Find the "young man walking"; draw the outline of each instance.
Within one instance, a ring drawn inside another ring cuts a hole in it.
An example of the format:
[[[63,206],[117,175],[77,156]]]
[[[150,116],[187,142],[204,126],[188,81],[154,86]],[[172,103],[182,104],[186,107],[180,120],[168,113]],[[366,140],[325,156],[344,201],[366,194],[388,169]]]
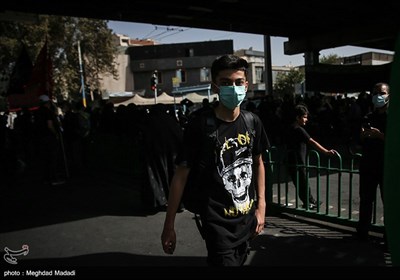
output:
[[[265,197],[265,170],[262,155],[269,147],[269,141],[259,118],[255,115],[248,112],[251,116],[252,127],[248,127],[244,112],[241,112],[240,105],[244,99],[248,88],[247,73],[248,64],[246,60],[233,55],[225,55],[216,59],[212,66],[212,88],[219,96],[219,105],[209,111],[216,128],[212,137],[204,137],[204,129],[200,129],[207,118],[204,113],[193,118],[185,131],[183,148],[177,159],[177,168],[171,184],[167,211],[161,238],[163,249],[167,254],[173,254],[176,245],[175,218],[182,196],[188,176],[190,172],[199,172],[199,168],[193,168],[201,157],[204,163],[201,176],[201,190],[204,196],[204,206],[201,216],[202,230],[208,252],[207,261],[210,266],[240,266],[245,262],[248,252],[249,240],[263,231],[264,227],[266,206]]]

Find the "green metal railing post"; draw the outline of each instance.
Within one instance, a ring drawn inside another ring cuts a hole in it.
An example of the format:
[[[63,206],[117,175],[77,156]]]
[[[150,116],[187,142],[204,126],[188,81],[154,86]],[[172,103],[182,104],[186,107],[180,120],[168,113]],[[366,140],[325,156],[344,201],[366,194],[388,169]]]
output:
[[[356,153],[351,159],[350,165],[349,182],[349,209],[348,218],[349,220],[353,220],[352,215],[353,210],[352,208],[353,190],[353,181],[354,173],[358,173],[358,170],[354,169],[354,162],[356,157],[361,157],[361,154]]]
[[[285,203],[282,203],[281,177],[281,168],[286,171],[288,167],[287,154],[290,152],[283,149],[270,149],[268,159],[270,163],[269,167],[272,174],[269,175],[268,182],[268,200],[272,204],[273,208],[280,212],[283,211],[297,215],[301,215],[334,223],[344,225],[355,227],[358,221],[352,218],[353,207],[354,181],[354,174],[359,174],[359,170],[354,167],[354,158],[352,158],[348,169],[344,170],[342,156],[337,152],[338,162],[338,167],[332,167],[331,162],[332,158],[328,158],[326,166],[321,166],[321,161],[319,153],[315,150],[311,150],[308,152],[305,165],[301,165],[289,166],[295,168],[296,172],[296,178],[291,178],[293,182],[297,182],[296,186],[298,186],[299,178],[299,168],[306,168],[307,185],[310,189],[312,183],[316,183],[316,196],[319,201],[322,192],[321,185],[321,180],[322,170],[326,170],[326,193],[325,197],[326,201],[326,212],[320,212],[318,205],[316,211],[309,210],[309,202],[305,202],[305,209],[299,208],[298,188],[295,186],[295,198],[296,206],[289,205],[289,181],[286,175],[285,182]],[[349,174],[348,205],[347,204],[349,213],[346,217],[342,217],[342,199],[344,195],[342,194],[343,188],[343,173]],[[335,187],[335,193],[337,190],[337,202],[335,201],[337,208],[337,214],[330,214],[330,210],[331,177],[331,173],[337,173],[338,177]],[[383,232],[383,225],[376,224],[377,218],[377,198],[376,196],[374,207],[373,220],[370,226],[379,232]],[[310,182],[310,171],[316,169],[316,182]],[[278,193],[278,201],[274,200],[273,192]],[[271,180],[275,175],[279,175],[276,182]],[[316,154],[316,161],[311,160],[312,154]],[[357,158],[362,156],[356,153]],[[276,155],[271,151],[277,151]],[[307,192],[307,198],[309,198],[309,192]],[[314,161],[317,165],[313,165]]]

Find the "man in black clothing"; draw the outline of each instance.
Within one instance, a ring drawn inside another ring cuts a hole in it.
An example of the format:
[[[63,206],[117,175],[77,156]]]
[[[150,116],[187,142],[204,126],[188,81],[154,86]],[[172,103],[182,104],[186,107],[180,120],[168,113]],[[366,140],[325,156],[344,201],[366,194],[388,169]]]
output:
[[[257,116],[253,115],[254,127],[254,134],[246,125],[243,115],[240,110],[240,105],[244,98],[248,87],[247,74],[248,65],[246,60],[233,55],[225,55],[214,61],[211,71],[213,84],[213,90],[219,94],[219,105],[210,111],[216,126],[213,145],[204,150],[205,138],[201,133],[202,129],[203,113],[191,119],[185,131],[183,148],[176,161],[178,166],[171,183],[167,211],[161,238],[163,249],[167,254],[173,254],[176,243],[176,235],[174,227],[175,217],[189,173],[197,169],[191,169],[199,158],[201,153],[207,153],[206,165],[203,171],[202,190],[206,198],[204,204],[204,211],[201,215],[204,236],[208,253],[207,261],[210,266],[242,266],[246,259],[250,239],[263,231],[265,222],[265,172],[262,154],[269,146],[269,142],[261,122]]]
[[[40,107],[33,113],[34,125],[33,141],[36,153],[37,160],[39,161],[37,168],[41,178],[45,183],[52,185],[58,185],[65,182],[59,178],[58,173],[60,169],[60,153],[61,149],[60,144],[60,124],[54,111],[54,106],[50,98],[46,95],[40,95],[39,97]]]
[[[360,136],[362,145],[362,155],[360,163],[360,187],[359,192],[360,196],[359,223],[357,227],[357,234],[362,239],[367,239],[369,228],[371,224],[373,205],[376,199],[376,193],[377,187],[379,184],[382,200],[383,198],[383,182],[384,160],[384,144],[387,115],[387,111],[389,100],[389,86],[385,83],[379,83],[374,86],[372,101],[375,109],[364,117]]]
[[[303,207],[307,209],[307,204],[309,209],[315,209],[322,203],[317,201],[312,195],[308,185],[307,174],[305,166],[306,166],[307,145],[309,145],[325,155],[332,156],[336,154],[335,150],[329,150],[325,148],[310,136],[304,127],[308,119],[308,115],[309,113],[307,107],[303,105],[297,105],[294,110],[295,119],[289,128],[287,134],[288,166],[288,170],[294,184],[298,189],[299,198],[303,203]],[[298,180],[296,179],[298,174]]]

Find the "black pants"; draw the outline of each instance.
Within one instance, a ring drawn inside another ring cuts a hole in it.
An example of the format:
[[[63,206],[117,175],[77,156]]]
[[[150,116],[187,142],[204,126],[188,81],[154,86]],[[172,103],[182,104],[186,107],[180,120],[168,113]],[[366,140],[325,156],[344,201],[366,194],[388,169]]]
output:
[[[235,266],[242,266],[245,262],[249,253],[250,249],[250,243],[251,235],[247,238],[242,238],[243,242],[235,247],[229,249],[225,248],[223,249],[214,242],[219,238],[212,237],[210,234],[210,231],[206,223],[201,218],[202,228],[202,236],[205,240],[208,253],[207,262],[210,267]],[[251,233],[255,232],[257,224],[257,219],[255,215],[250,217],[250,219],[246,225],[245,233]]]
[[[227,266],[242,266],[245,262],[247,258],[249,251],[249,242],[247,241],[234,248],[222,250],[217,250],[213,247],[206,243],[208,252],[207,261],[208,265],[212,267]]]
[[[360,187],[359,192],[360,198],[359,219],[359,223],[357,229],[358,234],[366,236],[367,235],[372,221],[373,211],[373,206],[376,200],[376,191],[379,184],[380,189],[380,193],[383,201],[383,171],[378,165],[371,168],[365,167],[360,167]]]
[[[301,167],[297,168],[293,164],[288,167],[289,174],[293,182],[293,183],[298,190],[299,197],[300,199],[303,203],[305,205],[307,201],[307,190],[308,192],[308,199],[309,203],[311,203],[315,204],[316,202],[313,196],[312,196],[310,188],[308,187],[308,183],[306,169],[305,167]],[[298,174],[298,183],[297,180],[297,172]]]

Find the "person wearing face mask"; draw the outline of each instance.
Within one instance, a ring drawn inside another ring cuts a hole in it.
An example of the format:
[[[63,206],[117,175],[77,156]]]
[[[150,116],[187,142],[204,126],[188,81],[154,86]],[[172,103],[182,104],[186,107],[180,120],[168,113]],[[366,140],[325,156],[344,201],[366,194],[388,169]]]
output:
[[[374,110],[366,115],[363,120],[360,136],[362,147],[362,156],[360,162],[360,186],[359,193],[360,197],[359,216],[359,222],[357,226],[357,235],[362,240],[367,239],[372,219],[373,205],[376,198],[376,192],[379,184],[381,198],[383,199],[384,148],[386,124],[387,120],[387,111],[389,104],[389,86],[385,83],[378,83],[373,87],[372,100]]]
[[[264,228],[266,204],[265,199],[265,172],[262,155],[270,146],[268,138],[261,121],[256,115],[252,114],[253,127],[249,128],[246,124],[244,113],[240,110],[240,105],[244,99],[248,88],[247,73],[248,64],[246,60],[233,55],[225,55],[218,58],[213,62],[211,70],[212,78],[212,90],[220,95],[218,105],[202,114],[197,115],[189,121],[184,137],[184,143],[176,161],[177,167],[170,188],[167,210],[161,237],[161,241],[164,252],[168,254],[173,254],[176,244],[175,219],[189,173],[195,171],[194,165],[200,158],[204,159],[205,165],[202,176],[201,189],[205,197],[204,204],[204,210],[201,215],[202,233],[207,250],[207,265],[212,266],[240,266],[244,264],[248,253],[250,240],[262,232]],[[210,118],[215,125],[215,130],[212,139],[203,136],[201,127],[204,122],[209,122]]]

